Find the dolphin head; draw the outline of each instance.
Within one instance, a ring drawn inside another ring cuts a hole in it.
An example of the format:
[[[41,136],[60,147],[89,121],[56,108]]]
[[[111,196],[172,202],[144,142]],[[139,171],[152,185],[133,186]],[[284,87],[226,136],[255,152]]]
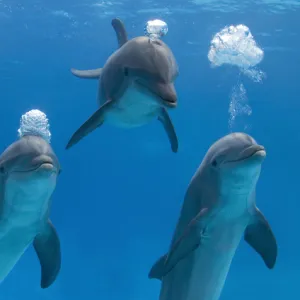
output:
[[[261,169],[261,165],[265,158],[266,154],[264,147],[260,145],[250,136],[244,133],[232,133],[220,139],[212,145],[207,154],[205,161],[211,175],[214,174],[221,189],[224,193],[230,193],[234,192],[240,194],[244,193],[246,194],[252,191],[256,184],[260,174]]]
[[[147,37],[137,37],[127,42],[120,50],[124,56],[122,58],[126,63],[124,67],[125,76],[129,76],[132,80],[136,88],[145,93],[149,93],[163,106],[169,108],[173,108],[177,106],[177,94],[174,85],[174,81],[178,75],[178,67],[176,61],[172,52],[164,42],[158,39],[156,40],[152,40]]]
[[[226,169],[237,168],[245,166],[245,164],[249,164],[255,166],[260,166],[266,156],[266,152],[263,146],[259,145],[252,137],[244,133],[232,133],[222,138],[213,145],[210,150],[210,158],[212,166],[216,168],[222,169]]]
[[[11,145],[4,151],[0,157],[0,202],[6,204],[4,213],[10,215],[13,211],[21,213],[19,217],[13,218],[14,226],[31,226],[38,223],[34,222],[42,220],[49,215],[49,206],[51,203],[51,196],[56,186],[57,176],[60,171],[59,163],[49,144],[41,137],[37,136],[25,135]]]
[[[0,157],[0,173],[1,175],[18,182],[31,182],[42,181],[46,182],[49,180],[56,181],[56,177],[60,172],[60,166],[58,160],[51,147],[43,138],[36,136],[24,136],[6,149]]]

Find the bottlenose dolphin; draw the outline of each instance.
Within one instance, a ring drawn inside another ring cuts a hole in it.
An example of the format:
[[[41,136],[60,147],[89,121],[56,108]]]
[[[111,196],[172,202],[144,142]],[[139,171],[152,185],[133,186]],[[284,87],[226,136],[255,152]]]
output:
[[[57,177],[60,171],[60,166],[58,160],[51,147],[44,139],[38,136],[25,135],[11,145],[4,151],[0,157],[0,280],[3,280],[13,268],[30,244],[32,243],[39,259],[41,267],[41,288],[48,288],[55,280],[60,270],[61,263],[60,242],[56,231],[49,218],[51,203],[51,196],[55,188]]]
[[[68,149],[105,122],[109,123],[115,126],[125,128],[131,128],[141,126],[148,123],[153,119],[156,118],[162,123],[170,141],[173,152],[177,152],[178,146],[178,141],[174,127],[167,111],[167,108],[175,108],[177,105],[177,94],[173,83],[178,74],[178,67],[172,52],[164,42],[158,39],[153,40],[145,36],[141,36],[128,40],[126,31],[122,22],[118,19],[112,19],[112,25],[117,35],[119,47],[108,59],[103,68],[92,70],[81,70],[71,69],[71,71],[76,77],[95,79],[99,80],[98,97],[98,103],[100,107],[72,136],[66,147]]]
[[[261,170],[261,166],[266,154],[264,147],[257,144],[253,138],[243,133],[232,133],[220,139],[211,146],[193,177],[187,190],[178,223],[168,253],[160,258],[150,271],[149,278],[154,278],[162,280],[162,285],[160,295],[160,300],[218,300],[223,287],[234,255],[243,235],[246,242],[259,253],[268,268],[273,268],[275,264],[277,255],[277,246],[275,238],[268,223],[263,215],[256,206],[255,194],[256,186]]]

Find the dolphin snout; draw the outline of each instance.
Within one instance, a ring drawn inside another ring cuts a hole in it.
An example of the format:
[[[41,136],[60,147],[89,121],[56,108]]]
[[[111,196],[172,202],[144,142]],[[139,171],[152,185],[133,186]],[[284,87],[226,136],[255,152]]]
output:
[[[164,104],[168,106],[169,107],[176,107],[177,105],[177,96],[175,93],[174,95],[170,95],[167,97],[165,98],[161,98],[164,100]]]
[[[55,164],[48,162],[42,162],[36,169],[36,171],[40,174],[44,174],[48,176],[49,175],[54,173],[57,174],[59,173],[59,171]]]
[[[253,145],[249,147],[242,151],[240,155],[240,159],[245,159],[254,155],[258,155],[264,157],[266,154],[265,148],[263,146],[259,145]]]
[[[163,105],[167,106],[168,107],[176,107],[177,105],[177,94],[173,83],[168,83],[170,84],[157,84],[155,87],[155,93],[162,99]]]
[[[55,169],[54,162],[52,158],[46,155],[42,155],[37,157],[32,160],[32,165],[33,169],[37,169],[48,170],[50,171]]]
[[[232,163],[237,163],[246,160],[251,157],[255,157],[260,158],[260,160],[264,159],[266,155],[266,152],[264,147],[260,145],[253,145],[249,147],[240,152],[234,159],[232,158],[229,160],[223,161],[225,162],[221,163],[226,165]]]
[[[41,164],[39,168],[45,170],[50,170],[48,171],[54,170],[54,168],[53,164],[49,163],[45,163]]]
[[[41,155],[37,157],[32,160],[32,164],[35,165],[41,165],[45,163],[53,164],[53,159],[49,156],[45,155]]]

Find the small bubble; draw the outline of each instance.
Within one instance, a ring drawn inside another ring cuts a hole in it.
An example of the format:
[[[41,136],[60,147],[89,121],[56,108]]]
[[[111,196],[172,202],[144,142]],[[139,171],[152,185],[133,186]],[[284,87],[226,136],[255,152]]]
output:
[[[252,113],[252,109],[249,105],[248,103],[248,99],[246,94],[246,90],[243,84],[237,84],[237,85],[233,87],[230,98],[229,111],[228,109],[229,115],[229,128],[232,132],[234,126],[236,125],[236,121],[237,117],[250,116]],[[244,128],[249,127],[247,123],[244,127]]]

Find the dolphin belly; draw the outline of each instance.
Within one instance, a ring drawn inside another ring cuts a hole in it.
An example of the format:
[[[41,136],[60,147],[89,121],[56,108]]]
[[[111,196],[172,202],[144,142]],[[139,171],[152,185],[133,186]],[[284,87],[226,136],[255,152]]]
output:
[[[113,108],[109,111],[105,117],[105,121],[115,126],[124,128],[128,128],[139,127],[144,125],[152,121],[156,117],[158,117],[160,106],[156,99],[152,95],[148,93],[144,93],[137,89],[130,85],[122,97],[117,101]]]
[[[203,234],[199,247],[183,259],[179,261],[175,267],[163,278],[160,296],[160,300],[218,300],[224,285],[232,260],[238,246],[247,224],[247,220],[236,223],[221,223]]]
[[[17,227],[21,227],[26,228],[40,224],[48,210],[50,197],[54,190],[56,185],[56,174],[54,173],[41,170],[36,172],[31,172],[19,175],[11,175],[7,180],[5,186],[5,193],[4,206],[1,218],[1,224],[5,219],[6,227],[10,228]]]
[[[37,232],[31,228],[27,229],[17,228],[11,228],[6,232],[1,232],[0,245],[0,280],[4,280],[13,268],[28,247],[32,242]]]
[[[4,196],[4,204],[0,222],[0,280],[3,280],[9,273],[40,231],[47,218],[49,206],[49,200],[52,193],[55,188],[56,182],[56,176],[54,173],[42,174],[38,172],[29,172],[29,174],[23,173],[16,176],[12,175],[6,180]]]

